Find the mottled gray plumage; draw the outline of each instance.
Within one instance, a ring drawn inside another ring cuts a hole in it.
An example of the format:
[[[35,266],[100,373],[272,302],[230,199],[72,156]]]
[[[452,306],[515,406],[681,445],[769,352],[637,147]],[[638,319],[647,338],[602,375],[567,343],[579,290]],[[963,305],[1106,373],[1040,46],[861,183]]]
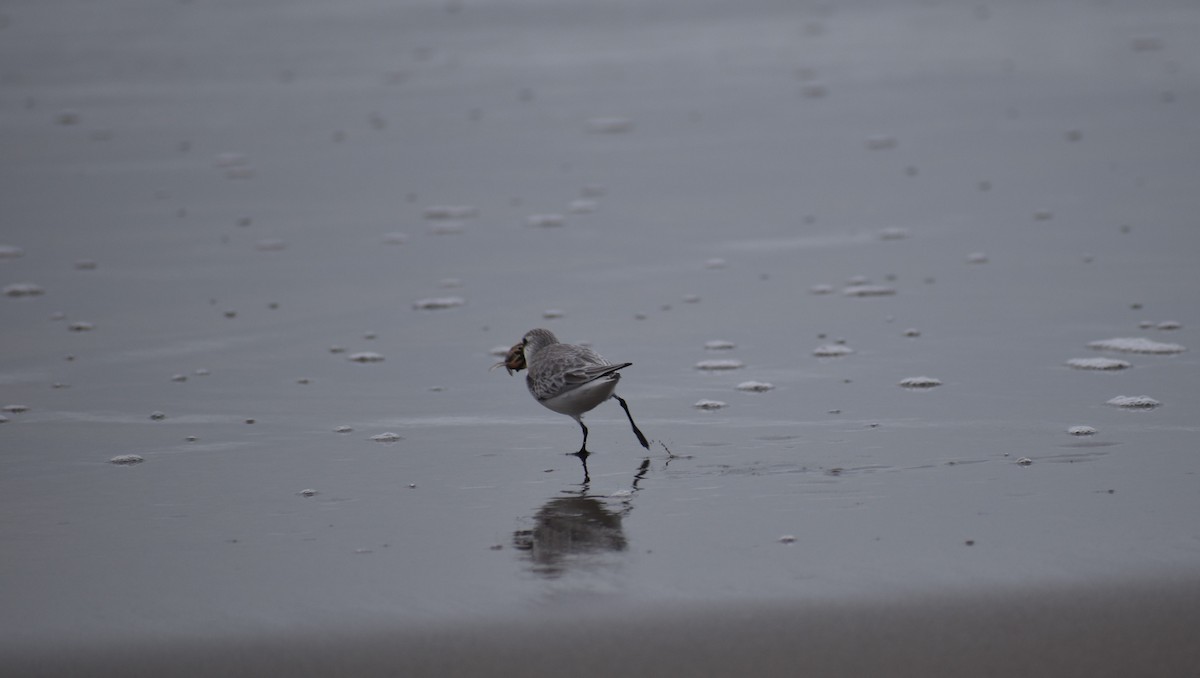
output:
[[[584,443],[579,452],[586,455],[587,428],[582,421],[583,414],[610,398],[616,398],[623,408],[640,443],[648,449],[648,442],[633,421],[625,401],[614,393],[620,375],[618,371],[633,364],[628,362],[615,364],[607,361],[594,351],[584,346],[560,343],[553,333],[539,327],[526,333],[522,342],[525,366],[528,371],[526,381],[529,391],[539,403],[551,410],[574,418],[580,425],[584,435]]]

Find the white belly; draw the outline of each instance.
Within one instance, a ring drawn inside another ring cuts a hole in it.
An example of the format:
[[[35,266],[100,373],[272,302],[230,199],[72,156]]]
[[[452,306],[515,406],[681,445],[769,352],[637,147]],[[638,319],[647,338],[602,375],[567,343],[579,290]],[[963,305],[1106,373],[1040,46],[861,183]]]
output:
[[[614,373],[606,377],[589,382],[555,397],[540,401],[544,406],[553,411],[573,417],[578,417],[613,396],[620,375]]]

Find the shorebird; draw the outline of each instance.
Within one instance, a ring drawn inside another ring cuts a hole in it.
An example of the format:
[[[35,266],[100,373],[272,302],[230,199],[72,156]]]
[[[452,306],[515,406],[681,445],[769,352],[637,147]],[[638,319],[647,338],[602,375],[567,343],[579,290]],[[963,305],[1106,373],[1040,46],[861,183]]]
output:
[[[504,366],[510,375],[522,369],[528,369],[526,382],[531,395],[541,404],[552,411],[572,417],[579,423],[583,436],[583,442],[577,456],[586,457],[589,453],[586,449],[588,429],[582,420],[584,414],[610,398],[617,400],[624,411],[639,442],[644,448],[649,449],[649,443],[634,421],[625,400],[614,392],[620,377],[619,371],[633,363],[610,363],[588,347],[561,343],[551,331],[540,328],[528,331],[521,341],[511,347],[505,359],[491,367]]]

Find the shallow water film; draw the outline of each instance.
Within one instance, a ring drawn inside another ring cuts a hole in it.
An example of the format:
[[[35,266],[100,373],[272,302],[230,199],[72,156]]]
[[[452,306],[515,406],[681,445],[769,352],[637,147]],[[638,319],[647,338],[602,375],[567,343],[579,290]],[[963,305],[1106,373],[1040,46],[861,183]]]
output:
[[[1200,6],[1191,1],[1062,0],[995,3],[574,0],[27,2],[0,5],[0,587],[0,668],[7,674],[381,674],[672,675],[711,673],[893,675],[1193,675],[1200,667],[1193,629],[1200,627],[1200,226]],[[517,341],[538,326],[622,364],[617,395],[586,414],[588,456],[579,458],[581,426],[530,397]]]

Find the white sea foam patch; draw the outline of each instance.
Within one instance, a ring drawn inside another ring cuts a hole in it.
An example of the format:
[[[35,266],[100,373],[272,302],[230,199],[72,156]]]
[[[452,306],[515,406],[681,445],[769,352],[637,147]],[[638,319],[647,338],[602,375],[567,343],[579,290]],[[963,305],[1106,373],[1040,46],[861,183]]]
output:
[[[730,370],[744,368],[744,362],[734,359],[712,359],[710,360],[704,360],[700,361],[695,364],[695,369],[707,371],[711,371]]]
[[[1105,358],[1076,358],[1066,361],[1066,365],[1075,369],[1088,370],[1097,370],[1112,371],[1126,369],[1132,366],[1130,362],[1124,360]]]
[[[1106,404],[1117,407],[1129,409],[1151,409],[1161,406],[1160,402],[1148,396],[1127,396],[1121,395],[1108,400]]]
[[[1088,347],[1093,349],[1133,353],[1154,354],[1172,354],[1181,353],[1187,350],[1184,346],[1172,343],[1159,342],[1146,338],[1115,338],[1111,339],[1089,342]]]
[[[898,385],[905,388],[914,389],[924,389],[936,387],[942,385],[942,381],[936,378],[923,376],[904,378]]]
[[[843,344],[828,344],[820,346],[813,350],[813,355],[819,357],[839,357],[848,355],[854,352],[851,348]]]

